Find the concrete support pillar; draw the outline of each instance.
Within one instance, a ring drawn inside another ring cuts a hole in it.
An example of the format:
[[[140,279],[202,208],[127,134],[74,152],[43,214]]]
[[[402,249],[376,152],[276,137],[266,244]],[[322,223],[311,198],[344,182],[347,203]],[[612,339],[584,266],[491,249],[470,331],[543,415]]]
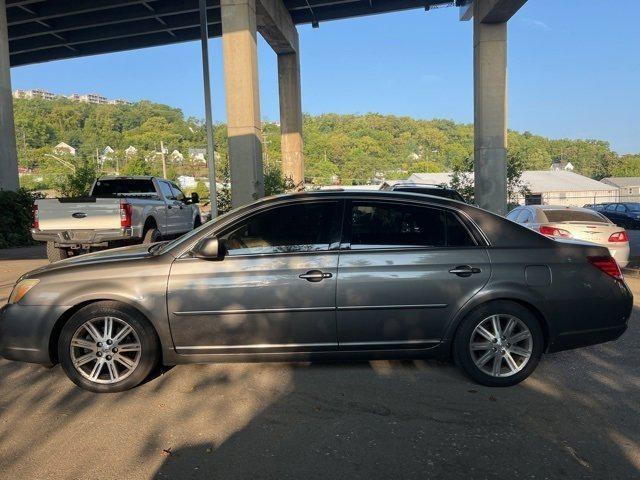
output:
[[[278,54],[279,98],[281,130],[282,167],[285,178],[291,178],[295,186],[301,186],[304,182],[303,146],[302,131],[302,117],[300,71],[299,56],[298,52]]]
[[[0,190],[15,190],[19,189],[17,150],[16,146],[10,71],[10,61],[5,0],[0,0]]]
[[[247,204],[264,196],[264,178],[262,158],[261,128],[258,71],[256,11],[255,0],[221,0],[222,34],[224,69],[225,73],[229,155],[232,187],[232,206],[236,207]]]
[[[481,16],[478,12],[488,0],[476,0],[474,16],[474,153],[475,201],[479,206],[495,213],[504,215],[507,210],[507,190],[506,169],[507,147],[507,22],[483,23],[479,20]]]

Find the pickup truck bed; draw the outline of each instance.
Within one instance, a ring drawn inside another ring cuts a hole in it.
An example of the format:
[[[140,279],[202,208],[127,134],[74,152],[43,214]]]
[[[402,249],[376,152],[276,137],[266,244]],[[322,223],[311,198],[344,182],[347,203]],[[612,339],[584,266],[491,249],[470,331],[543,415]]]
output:
[[[92,192],[97,192],[97,196],[37,200],[36,205],[36,222],[31,234],[35,240],[47,242],[47,252],[50,260],[55,261],[65,258],[72,253],[76,254],[124,244],[157,241],[162,236],[176,236],[192,229],[200,223],[200,217],[197,196],[188,201],[176,185],[166,180],[149,177],[110,177],[95,181]]]

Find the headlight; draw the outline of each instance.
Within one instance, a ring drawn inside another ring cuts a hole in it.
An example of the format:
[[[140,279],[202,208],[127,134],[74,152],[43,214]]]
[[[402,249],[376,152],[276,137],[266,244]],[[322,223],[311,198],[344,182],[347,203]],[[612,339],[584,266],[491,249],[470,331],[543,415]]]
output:
[[[27,279],[19,282],[15,285],[9,298],[8,303],[11,304],[17,303],[34,287],[39,283],[39,279]]]

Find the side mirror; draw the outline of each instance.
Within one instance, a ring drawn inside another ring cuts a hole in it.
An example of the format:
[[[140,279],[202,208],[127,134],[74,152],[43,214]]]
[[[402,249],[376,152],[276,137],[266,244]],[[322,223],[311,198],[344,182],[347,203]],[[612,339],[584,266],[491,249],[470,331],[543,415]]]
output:
[[[209,260],[222,260],[224,257],[224,249],[221,243],[217,238],[213,237],[208,237],[200,240],[196,245],[193,252],[195,257],[200,259]]]
[[[198,204],[200,201],[199,194],[196,192],[192,192],[191,195],[191,203],[194,204]]]

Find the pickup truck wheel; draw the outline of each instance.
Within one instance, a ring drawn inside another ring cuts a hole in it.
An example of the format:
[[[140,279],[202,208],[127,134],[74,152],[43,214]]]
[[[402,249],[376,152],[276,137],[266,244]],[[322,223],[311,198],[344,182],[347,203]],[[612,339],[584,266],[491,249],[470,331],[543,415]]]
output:
[[[61,248],[55,246],[54,242],[47,242],[46,249],[48,259],[51,263],[59,261],[65,259],[69,257],[69,253],[67,249]]]
[[[151,244],[159,241],[161,236],[159,230],[155,228],[149,228],[144,234],[143,240],[143,244]]]

